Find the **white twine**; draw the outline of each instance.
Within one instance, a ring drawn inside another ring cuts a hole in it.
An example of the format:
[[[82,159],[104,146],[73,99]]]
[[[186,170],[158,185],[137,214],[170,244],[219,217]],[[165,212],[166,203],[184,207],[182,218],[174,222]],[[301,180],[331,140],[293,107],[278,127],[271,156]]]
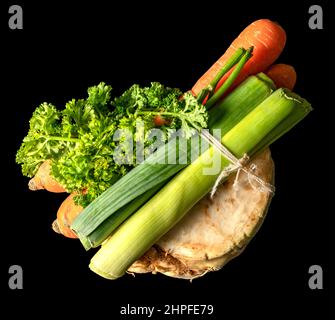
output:
[[[218,187],[223,180],[225,178],[234,172],[237,172],[233,185],[234,188],[236,188],[240,175],[241,170],[247,174],[248,180],[253,189],[262,192],[269,192],[273,195],[275,191],[275,187],[273,185],[266,182],[255,174],[252,172],[256,172],[257,167],[254,163],[250,165],[249,170],[246,166],[250,159],[246,153],[241,159],[236,158],[225,146],[206,130],[202,130],[200,136],[216,148],[225,158],[232,163],[224,169],[220,174],[216,180],[214,185],[210,193],[211,200],[212,199],[217,190]],[[258,186],[256,186],[252,181],[256,182]]]

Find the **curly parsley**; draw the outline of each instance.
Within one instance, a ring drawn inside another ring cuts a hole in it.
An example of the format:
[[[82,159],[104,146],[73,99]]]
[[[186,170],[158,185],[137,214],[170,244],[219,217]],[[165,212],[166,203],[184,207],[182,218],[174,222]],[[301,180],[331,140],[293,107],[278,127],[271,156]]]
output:
[[[76,198],[77,203],[86,206],[133,167],[136,163],[136,153],[133,147],[140,140],[147,149],[154,141],[149,135],[150,130],[157,127],[162,130],[163,134],[161,138],[163,143],[167,141],[173,129],[182,129],[185,136],[190,137],[195,131],[206,127],[208,118],[206,109],[189,93],[182,94],[179,89],[166,87],[159,83],[155,82],[149,87],[132,86],[119,97],[112,98],[111,94],[112,88],[104,83],[89,88],[87,99],[71,99],[62,111],[49,103],[42,103],[34,112],[30,121],[29,131],[16,155],[16,162],[22,166],[22,174],[32,178],[43,161],[50,159],[52,164],[51,172],[54,178],[69,192],[77,192],[82,194]],[[128,147],[123,136],[120,140],[114,138],[118,130],[127,130],[131,135]],[[116,161],[115,153],[121,148],[125,156],[131,151],[131,158],[126,161]],[[165,120],[158,123],[153,120],[158,116]],[[139,130],[139,123],[143,124]]]

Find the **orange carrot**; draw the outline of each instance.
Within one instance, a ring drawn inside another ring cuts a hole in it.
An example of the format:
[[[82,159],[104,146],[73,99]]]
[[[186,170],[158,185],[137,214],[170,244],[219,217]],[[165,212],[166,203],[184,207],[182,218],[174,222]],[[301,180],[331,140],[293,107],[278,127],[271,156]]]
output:
[[[296,82],[297,76],[295,69],[291,66],[286,64],[276,64],[272,66],[271,66],[266,73],[274,82],[276,84],[277,88],[281,88],[282,87],[287,88],[291,90],[293,90],[294,87]]]
[[[83,209],[83,207],[76,205],[73,198],[74,198],[75,194],[73,193],[68,196],[63,202],[59,208],[57,214],[57,219],[53,222],[52,227],[54,231],[63,235],[66,237],[71,238],[77,238],[77,236],[70,228],[71,225],[73,221]]]
[[[169,125],[171,121],[168,120],[159,115],[156,115],[153,119],[154,125],[158,127],[166,125]]]
[[[267,19],[262,19],[254,22],[244,29],[238,37],[233,42],[224,54],[219,59],[197,82],[192,89],[193,94],[197,95],[213,80],[215,76],[237,49],[242,47],[246,49],[253,47],[253,57],[248,61],[235,81],[232,87],[236,86],[250,75],[265,71],[280,55],[286,43],[286,33],[280,25]],[[219,82],[216,89],[218,89],[226,79],[230,73],[227,73]]]
[[[29,181],[28,185],[29,189],[33,191],[45,189],[48,191],[57,193],[66,192],[66,190],[52,177],[50,173],[51,171],[51,160],[47,160],[42,163],[34,177]]]

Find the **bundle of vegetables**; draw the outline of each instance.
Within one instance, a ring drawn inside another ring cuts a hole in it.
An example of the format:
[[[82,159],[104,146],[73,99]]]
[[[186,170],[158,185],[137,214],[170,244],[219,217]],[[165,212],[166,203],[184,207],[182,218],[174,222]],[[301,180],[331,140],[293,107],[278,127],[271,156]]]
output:
[[[100,245],[114,230],[136,210],[140,206],[133,206],[134,203],[141,205],[148,200],[148,195],[153,195],[161,186],[166,181],[172,177],[186,166],[192,159],[190,146],[196,147],[199,137],[195,135],[188,144],[189,148],[177,148],[181,145],[183,145],[183,141],[174,139],[169,141],[166,145],[160,148],[142,163],[131,171],[107,190],[103,195],[94,201],[77,217],[71,227],[76,233],[86,249]],[[249,113],[249,112],[273,92],[274,86],[271,80],[265,74],[260,74],[248,78],[221,103],[209,111],[209,128],[214,129],[221,129],[220,134],[224,135]],[[165,163],[168,158],[169,154],[175,154],[176,147],[178,150],[178,164],[173,164]],[[224,116],[220,117],[221,112],[224,112]],[[202,145],[204,152],[206,146]],[[130,184],[133,188],[128,188]]]
[[[23,174],[30,177],[35,176],[29,183],[30,190],[44,189],[55,192],[68,192],[72,193],[61,206],[57,215],[57,219],[53,224],[53,230],[71,238],[77,237],[70,228],[72,221],[82,210],[87,205],[152,152],[158,145],[162,145],[169,140],[176,129],[181,129],[182,137],[185,141],[193,135],[195,131],[207,126],[207,111],[202,103],[203,99],[196,98],[189,92],[183,93],[178,89],[172,89],[155,82],[144,88],[134,85],[119,97],[111,99],[111,87],[102,83],[88,89],[88,99],[73,100],[67,103],[64,110],[57,110],[52,104],[44,103],[36,109],[30,121],[30,129],[19,150],[16,159],[22,166]],[[224,90],[227,90],[251,55],[252,48],[246,50],[239,48],[211,84],[215,86],[222,76],[237,64],[235,70],[229,77]],[[146,193],[139,199],[135,200],[113,217],[119,223],[136,210],[158,190],[156,186],[151,190],[145,189]],[[149,130],[160,127],[160,137],[152,137]],[[101,228],[107,238],[111,230],[106,225]],[[217,99],[220,93],[214,93],[210,100]],[[100,236],[95,242],[100,244],[104,239]],[[168,175],[162,182],[172,175]],[[128,197],[129,201],[135,199]]]
[[[142,256],[158,239],[168,231],[204,196],[211,190],[219,174],[205,175],[204,170],[215,156],[216,149],[210,148],[195,161],[181,172],[165,186],[150,200],[124,223],[120,227],[101,248],[91,261],[90,268],[97,273],[107,278],[114,279],[123,275],[135,260]],[[311,109],[309,103],[288,90],[278,89],[246,116],[234,127],[224,135],[221,141],[235,156],[242,158],[244,154],[252,155],[263,150],[307,115]],[[229,162],[225,157],[221,157],[221,170],[228,166]]]
[[[32,190],[45,189],[56,192],[71,192],[59,210],[54,230],[70,237],[79,237],[86,250],[104,244],[91,261],[90,268],[105,278],[114,279],[123,275],[131,266],[138,259],[181,220],[192,207],[210,191],[220,174],[230,163],[217,149],[209,146],[196,135],[204,128],[221,129],[219,139],[238,159],[245,154],[252,156],[260,153],[307,115],[311,109],[309,103],[287,89],[275,89],[275,85],[292,89],[296,80],[295,69],[286,65],[271,66],[285,46],[286,34],[278,24],[262,18],[248,26],[232,44],[227,51],[204,75],[189,92],[183,93],[179,90],[167,88],[155,82],[145,89],[135,85],[119,97],[111,98],[111,88],[103,83],[88,89],[88,99],[71,100],[61,112],[49,104],[43,103],[35,112],[30,122],[30,129],[17,155],[17,162],[21,164],[24,174],[33,178],[29,185]],[[211,174],[204,174],[204,168],[215,159],[219,159],[219,171]],[[162,129],[163,135],[155,139],[148,133],[155,128]],[[124,136],[114,139],[119,129],[127,129],[131,138]],[[135,263],[131,270],[153,271],[147,263],[144,269]],[[169,163],[169,155],[177,153],[177,162]],[[182,129],[182,136],[174,136],[174,129]],[[166,269],[164,258],[160,255],[161,266]],[[265,197],[263,203],[265,207],[270,198]],[[187,238],[184,227],[180,232]],[[140,148],[132,149],[133,145],[138,146],[140,141]],[[172,236],[179,239],[178,231]],[[199,152],[193,153],[195,145]],[[178,274],[167,271],[170,276]]]
[[[272,81],[263,75],[258,75],[258,79],[249,79],[230,95],[220,103],[220,99],[231,85],[236,85],[251,74],[263,71],[272,64],[284,48],[286,37],[284,30],[278,25],[268,20],[259,20],[248,26],[232,44],[226,52],[195,85],[192,90],[194,94],[198,94],[198,101],[205,99],[207,109],[216,104],[209,112],[209,129],[220,128],[222,136],[232,128],[255,107],[271,93],[273,86]],[[123,207],[160,183],[164,182],[186,166],[187,161],[190,157],[188,152],[182,153],[179,147],[179,163],[175,165],[166,164],[163,160],[167,158],[167,154],[174,153],[177,143],[170,140],[166,147],[160,149],[150,157],[142,165],[137,167],[107,190],[102,197],[100,197],[84,210],[72,224],[72,228],[79,237],[86,249],[100,245],[110,233],[114,231],[132,212],[126,209],[122,212]],[[244,52],[236,48],[251,46],[253,56],[250,60],[250,51]],[[234,64],[237,64],[235,69],[230,69]],[[145,194],[143,199],[147,201]],[[133,186],[129,190],[129,185]]]

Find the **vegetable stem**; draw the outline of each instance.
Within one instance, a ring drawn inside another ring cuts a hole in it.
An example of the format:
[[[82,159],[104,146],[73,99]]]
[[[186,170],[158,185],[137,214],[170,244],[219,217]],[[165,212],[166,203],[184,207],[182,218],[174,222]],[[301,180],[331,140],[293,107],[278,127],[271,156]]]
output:
[[[140,111],[138,112],[137,113],[137,114],[142,115],[146,114],[157,115],[162,115],[169,116],[177,118],[177,117],[179,118],[184,116],[178,113],[170,112],[163,112],[165,111],[160,112],[156,111]]]
[[[198,125],[197,127],[196,124],[191,121],[188,115],[188,114],[177,113],[173,112],[164,112],[139,111],[141,112],[137,112],[137,114],[142,115],[146,114],[155,115],[166,116],[168,117],[182,119],[191,124],[191,126],[197,129],[200,129]]]
[[[200,103],[204,103],[205,100],[209,93],[210,94],[213,90],[213,86],[212,88],[209,84],[209,86],[203,89],[202,89],[197,98],[197,101]]]
[[[199,102],[203,102],[208,95],[210,98],[220,80],[231,68],[237,64],[246,52],[245,48],[240,48],[236,50],[236,51],[230,58],[223,67],[216,75],[209,85],[200,92],[197,98]]]
[[[63,141],[72,142],[78,142],[82,141],[78,138],[63,137],[57,136],[40,136],[43,137],[47,140]]]
[[[246,63],[250,58],[252,55],[253,47],[250,47],[243,55],[239,62],[238,63],[235,68],[223,84],[214,94],[207,102],[206,105],[207,108],[211,108],[223,95],[229,88],[233,83]]]
[[[244,48],[240,48],[236,50],[236,51],[230,58],[225,65],[217,74],[212,81],[211,81],[209,86],[215,89],[218,83],[223,76],[234,66],[239,62],[244,55],[245,55],[246,51]]]

